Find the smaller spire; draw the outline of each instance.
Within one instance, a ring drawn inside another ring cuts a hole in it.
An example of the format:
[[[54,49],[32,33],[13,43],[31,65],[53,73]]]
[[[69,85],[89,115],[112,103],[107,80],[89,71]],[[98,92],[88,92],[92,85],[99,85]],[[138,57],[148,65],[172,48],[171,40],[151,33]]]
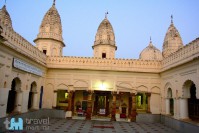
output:
[[[5,0],[5,5],[6,7],[7,0]]]
[[[57,0],[53,0],[53,5],[55,5],[56,1]]]
[[[107,20],[108,11],[105,13],[105,17]]]
[[[173,15],[171,15],[171,24],[173,24]]]

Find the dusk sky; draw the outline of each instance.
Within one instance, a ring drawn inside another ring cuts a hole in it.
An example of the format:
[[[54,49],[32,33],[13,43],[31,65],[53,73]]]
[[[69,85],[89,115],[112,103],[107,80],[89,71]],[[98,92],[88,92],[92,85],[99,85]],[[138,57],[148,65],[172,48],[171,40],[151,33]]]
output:
[[[112,25],[115,33],[117,47],[116,58],[121,58],[138,59],[140,53],[149,43],[150,36],[152,37],[152,41],[155,46],[162,51],[162,47],[164,38],[171,21],[171,14],[173,14],[173,18],[174,24],[180,33],[183,41],[184,45],[199,37],[199,0],[56,0],[56,7],[61,17],[64,42],[66,46],[63,51],[63,56],[87,56],[92,57],[93,55],[92,45],[94,44],[95,36],[99,25],[105,16],[105,12],[109,11],[108,18]],[[45,14],[49,9],[52,6],[53,0],[7,0],[7,9],[11,17],[14,30],[17,32],[34,45],[35,45],[33,41],[38,34],[40,25]],[[0,4],[1,8],[5,2],[1,0]]]

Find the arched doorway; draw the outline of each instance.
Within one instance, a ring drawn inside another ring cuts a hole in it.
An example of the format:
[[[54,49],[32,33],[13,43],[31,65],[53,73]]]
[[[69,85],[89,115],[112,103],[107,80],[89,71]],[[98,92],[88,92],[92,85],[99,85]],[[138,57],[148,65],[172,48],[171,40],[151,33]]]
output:
[[[194,120],[198,119],[199,121],[199,99],[196,98],[196,87],[194,83],[192,82],[190,86],[190,97],[188,99],[188,115],[190,119]]]
[[[19,100],[19,95],[16,94],[21,92],[18,91],[20,91],[21,83],[20,79],[17,77],[12,80],[11,89],[9,92],[8,97],[7,106],[6,113],[9,113],[7,114],[11,113],[17,108]],[[17,100],[18,98],[18,102]]]
[[[169,88],[168,91],[169,102],[170,112],[171,115],[174,115],[174,102],[171,88]]]
[[[180,112],[180,116],[182,119],[186,119],[189,118],[193,120],[199,120],[199,99],[196,98],[196,87],[193,81],[189,80],[188,80],[184,82],[183,87],[183,92],[181,101],[180,106],[181,107]]]
[[[172,89],[170,88],[168,88],[167,93],[166,106],[166,114],[172,115],[173,117],[174,113],[174,102],[172,93]]]
[[[35,106],[37,98],[36,96],[38,94],[36,93],[37,91],[37,88],[36,90],[37,86],[36,82],[32,82],[31,85],[29,94],[28,105],[28,109],[34,109],[36,105]]]

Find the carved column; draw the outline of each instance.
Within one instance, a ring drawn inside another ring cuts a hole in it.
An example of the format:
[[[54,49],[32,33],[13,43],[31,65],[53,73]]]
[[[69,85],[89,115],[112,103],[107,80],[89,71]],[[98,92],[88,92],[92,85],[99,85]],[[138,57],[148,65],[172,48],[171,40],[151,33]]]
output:
[[[147,104],[147,111],[145,112],[150,113],[151,113],[150,106],[151,93],[146,93],[148,103]]]
[[[113,92],[112,95],[113,96],[112,103],[112,109],[111,116],[111,120],[114,121],[116,120],[115,113],[116,115],[116,100],[117,92]]]
[[[86,119],[90,120],[91,119],[92,109],[92,94],[93,92],[92,91],[88,91],[88,95],[87,104]]]
[[[54,90],[53,99],[53,108],[56,108],[57,106],[57,90]]]
[[[137,116],[136,107],[136,97],[135,93],[131,93],[132,100],[132,104],[131,115],[131,121],[136,121],[136,114]]]

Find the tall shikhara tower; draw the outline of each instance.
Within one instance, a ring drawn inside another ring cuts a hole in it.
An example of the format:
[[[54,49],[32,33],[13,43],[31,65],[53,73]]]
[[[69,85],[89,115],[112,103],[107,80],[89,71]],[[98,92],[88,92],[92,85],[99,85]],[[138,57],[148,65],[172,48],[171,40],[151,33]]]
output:
[[[52,6],[47,12],[44,17],[40,26],[39,33],[34,41],[36,43],[36,47],[41,51],[45,53],[46,55],[51,56],[62,56],[62,51],[64,46],[65,48],[65,45],[63,41],[62,34],[62,28],[61,19],[59,14],[55,6],[55,1],[54,1]]]

